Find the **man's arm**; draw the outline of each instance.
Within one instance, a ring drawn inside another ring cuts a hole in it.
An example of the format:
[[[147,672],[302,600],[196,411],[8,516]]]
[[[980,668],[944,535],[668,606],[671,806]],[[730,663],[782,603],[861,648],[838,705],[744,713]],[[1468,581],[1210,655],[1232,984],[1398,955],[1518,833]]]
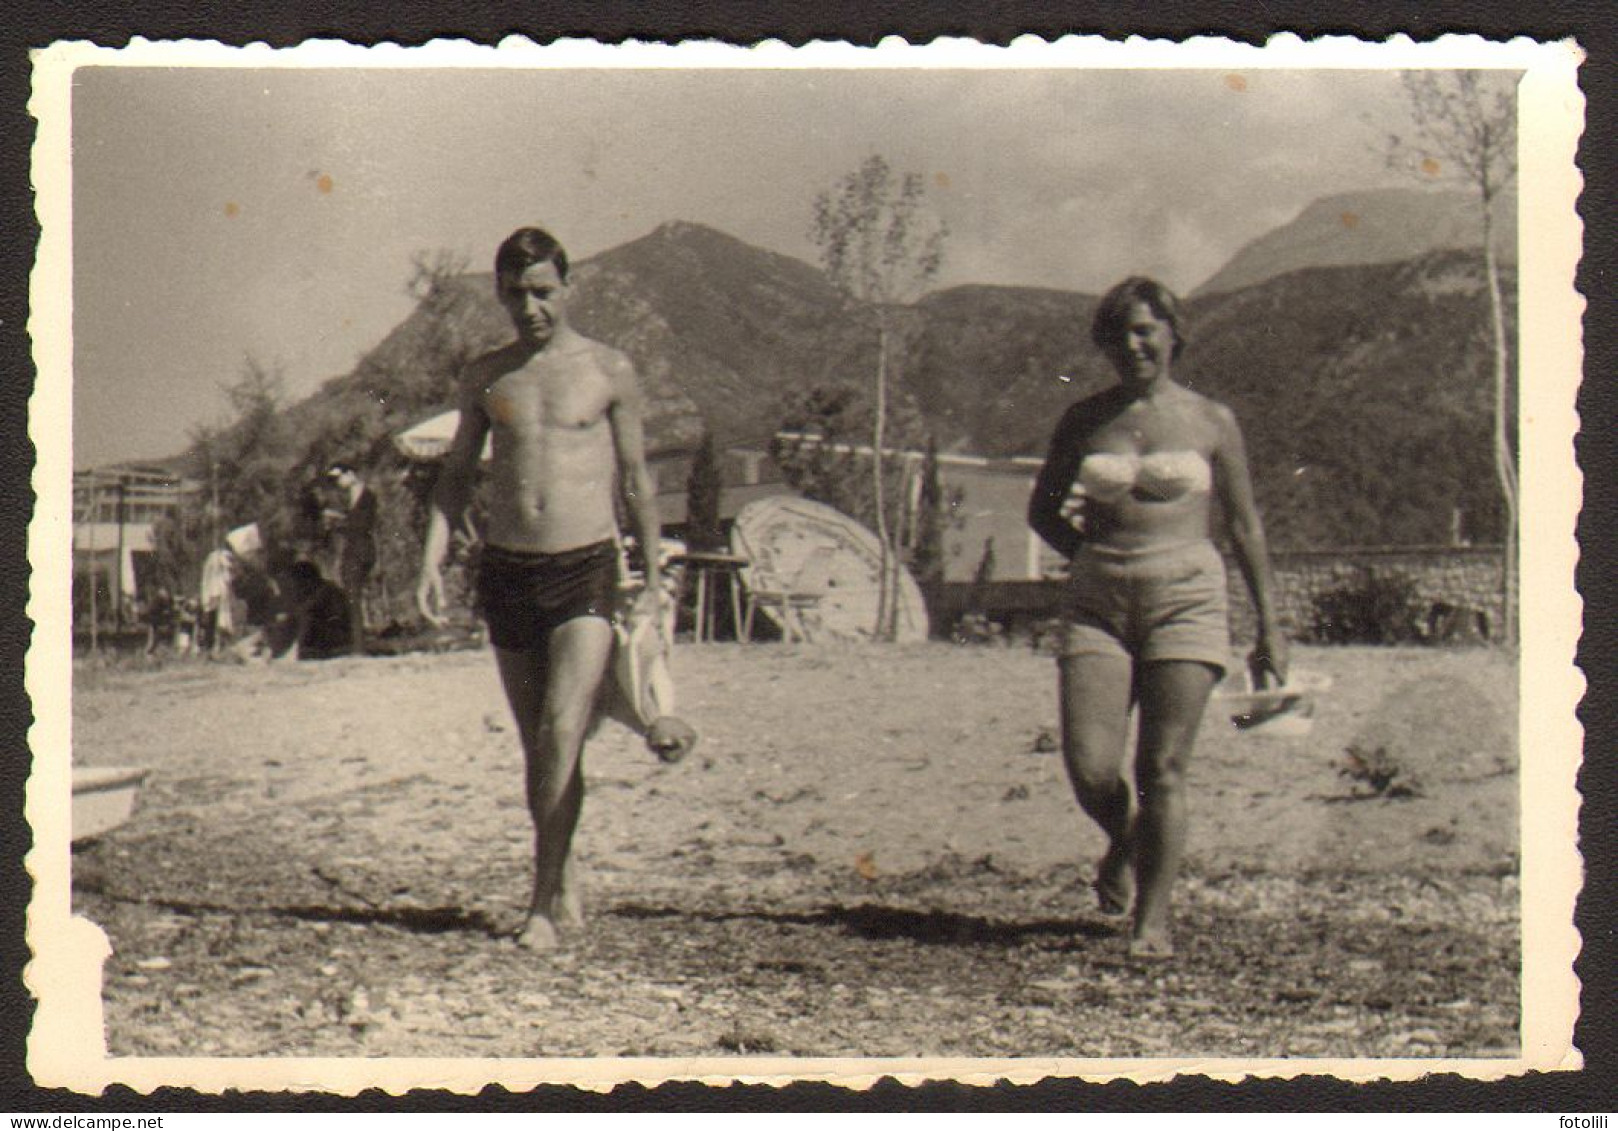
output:
[[[661,583],[660,572],[661,527],[656,508],[656,487],[645,457],[644,422],[644,400],[633,366],[625,356],[614,351],[608,364],[613,386],[613,396],[607,412],[616,456],[620,485],[633,533],[642,549],[647,597],[642,599],[656,602],[659,596]]]
[[[1213,452],[1218,491],[1239,568],[1253,598],[1257,621],[1257,642],[1249,661],[1255,687],[1261,686],[1264,672],[1272,674],[1278,684],[1285,681],[1287,669],[1287,646],[1272,599],[1273,587],[1265,533],[1256,504],[1243,436],[1233,412],[1227,406],[1214,405],[1220,441]]]
[[[451,531],[463,522],[473,481],[489,427],[489,422],[479,395],[480,367],[474,365],[463,378],[459,401],[460,416],[456,432],[431,495],[416,598],[419,612],[432,624],[441,624],[444,603],[441,565],[448,548]]]

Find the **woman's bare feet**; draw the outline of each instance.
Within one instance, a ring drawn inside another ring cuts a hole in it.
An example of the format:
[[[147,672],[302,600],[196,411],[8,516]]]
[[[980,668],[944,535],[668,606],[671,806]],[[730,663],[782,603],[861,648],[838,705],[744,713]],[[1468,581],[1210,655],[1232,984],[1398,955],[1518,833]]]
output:
[[[1121,839],[1112,843],[1098,865],[1097,876],[1093,886],[1097,896],[1099,910],[1102,915],[1111,918],[1121,918],[1129,913],[1134,894],[1135,885],[1132,858],[1127,840]]]
[[[1145,963],[1165,962],[1176,956],[1171,937],[1166,930],[1137,935],[1131,939],[1128,948],[1128,956],[1133,961]]]

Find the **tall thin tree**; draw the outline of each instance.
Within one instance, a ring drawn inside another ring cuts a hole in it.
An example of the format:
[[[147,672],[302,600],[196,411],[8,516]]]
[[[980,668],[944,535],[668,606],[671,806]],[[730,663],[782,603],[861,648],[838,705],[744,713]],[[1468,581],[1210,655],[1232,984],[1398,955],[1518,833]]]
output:
[[[1406,71],[1401,77],[1415,132],[1410,136],[1392,135],[1386,140],[1389,163],[1427,181],[1446,180],[1464,185],[1478,199],[1493,363],[1493,454],[1503,505],[1502,604],[1505,640],[1515,643],[1518,631],[1517,549],[1518,481],[1510,423],[1512,411],[1509,350],[1496,241],[1498,209],[1517,173],[1517,75],[1513,72],[1453,71]]]
[[[809,235],[819,249],[821,261],[830,280],[848,298],[866,305],[874,314],[878,336],[872,445],[872,487],[880,547],[878,608],[873,634],[877,639],[893,639],[897,623],[898,552],[887,515],[883,468],[887,423],[888,384],[893,340],[898,328],[899,307],[916,299],[940,268],[948,228],[926,205],[924,183],[918,174],[895,175],[885,158],[874,154],[815,198]]]
[[[711,432],[705,430],[694,455],[687,482],[687,539],[692,550],[711,551],[720,549],[723,541],[721,509],[722,480],[714,437]]]
[[[922,588],[931,598],[933,590],[942,582],[944,568],[943,543],[945,502],[943,493],[936,437],[929,432],[921,469],[915,528],[914,548],[911,557],[913,569]]]

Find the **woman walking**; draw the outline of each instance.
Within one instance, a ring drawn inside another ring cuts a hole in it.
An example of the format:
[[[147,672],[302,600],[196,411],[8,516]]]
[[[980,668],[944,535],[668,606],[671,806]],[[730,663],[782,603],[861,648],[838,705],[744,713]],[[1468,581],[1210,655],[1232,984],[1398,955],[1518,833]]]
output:
[[[1254,598],[1259,634],[1249,661],[1256,685],[1285,680],[1286,646],[1273,609],[1267,552],[1240,429],[1230,409],[1176,381],[1175,367],[1187,343],[1177,298],[1158,282],[1137,276],[1117,285],[1101,301],[1092,325],[1092,339],[1117,371],[1120,383],[1072,406],[1058,425],[1030,502],[1029,525],[1071,563],[1071,589],[1059,669],[1064,758],[1079,804],[1110,838],[1094,883],[1102,911],[1117,916],[1134,910],[1130,955],[1144,960],[1172,957],[1171,896],[1187,833],[1185,770],[1210,693],[1225,671],[1229,649],[1224,561],[1210,538],[1214,496],[1220,503],[1237,563]],[[1130,710],[1140,707],[1133,791],[1123,775]]]

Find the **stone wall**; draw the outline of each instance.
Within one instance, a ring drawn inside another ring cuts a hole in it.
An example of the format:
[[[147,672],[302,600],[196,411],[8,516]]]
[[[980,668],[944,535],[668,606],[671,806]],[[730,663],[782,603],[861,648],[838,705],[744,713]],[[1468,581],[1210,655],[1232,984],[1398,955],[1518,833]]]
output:
[[[1308,636],[1314,621],[1318,598],[1333,591],[1361,586],[1368,570],[1374,576],[1407,578],[1413,583],[1418,613],[1424,615],[1435,608],[1459,610],[1465,624],[1451,618],[1456,631],[1498,638],[1502,617],[1502,553],[1500,546],[1434,546],[1273,552],[1271,558],[1282,622],[1290,637]],[[1255,618],[1247,588],[1233,560],[1228,560],[1231,601],[1231,626],[1235,640],[1252,640]]]
[[[1360,587],[1368,570],[1375,576],[1408,578],[1412,582],[1418,630],[1453,639],[1498,638],[1502,618],[1501,549],[1497,546],[1465,547],[1437,546],[1272,552],[1271,558],[1282,622],[1292,639],[1311,635],[1319,598],[1334,591]],[[1065,581],[996,581],[983,585],[948,583],[927,595],[935,635],[946,635],[963,614],[976,611],[1010,629],[1027,627],[1061,612]],[[1254,615],[1249,594],[1235,562],[1227,557],[1231,603],[1231,627],[1235,642],[1250,642],[1254,634]],[[1435,608],[1456,610],[1449,618],[1429,625],[1427,617]]]

